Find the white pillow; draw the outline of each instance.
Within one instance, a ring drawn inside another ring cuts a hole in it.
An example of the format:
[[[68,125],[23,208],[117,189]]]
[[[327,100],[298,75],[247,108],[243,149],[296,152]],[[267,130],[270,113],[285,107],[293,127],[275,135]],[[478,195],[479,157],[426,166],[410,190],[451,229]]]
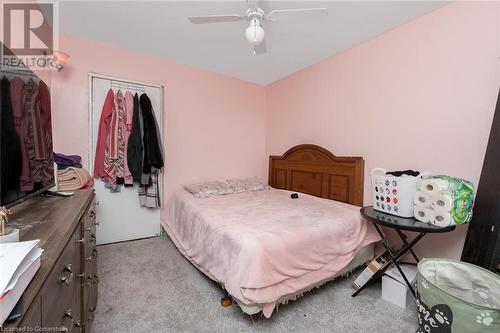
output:
[[[199,198],[203,198],[208,197],[214,195],[224,195],[234,193],[233,189],[227,182],[215,181],[210,181],[206,182],[198,183],[188,185],[183,188],[194,196]]]
[[[232,187],[233,193],[239,193],[249,191],[261,191],[268,190],[270,187],[261,182],[256,178],[249,178],[245,179],[230,179],[225,181]]]

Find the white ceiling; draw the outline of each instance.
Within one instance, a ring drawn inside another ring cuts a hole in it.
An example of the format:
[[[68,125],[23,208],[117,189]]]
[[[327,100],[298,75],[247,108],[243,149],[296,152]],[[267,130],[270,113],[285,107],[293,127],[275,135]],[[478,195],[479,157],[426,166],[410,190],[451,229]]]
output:
[[[233,1],[65,1],[60,3],[60,32],[147,54],[172,60],[176,62],[210,70],[233,77],[265,85],[277,80],[330,56],[336,54],[386,31],[447,4],[441,1],[261,1],[261,7],[267,10],[274,9],[310,7],[327,7],[330,13],[326,19],[275,23],[264,22],[268,53],[254,56],[244,36],[244,31],[247,25],[246,21],[201,25],[191,24],[186,17],[219,14],[243,14],[247,8],[245,0]]]

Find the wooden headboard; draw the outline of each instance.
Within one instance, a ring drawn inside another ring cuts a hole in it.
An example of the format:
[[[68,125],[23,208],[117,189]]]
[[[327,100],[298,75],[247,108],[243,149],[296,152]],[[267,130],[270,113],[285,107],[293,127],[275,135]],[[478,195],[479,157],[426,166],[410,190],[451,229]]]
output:
[[[327,150],[319,146],[310,144],[304,144],[293,147],[281,156],[270,156],[269,167],[269,185],[275,188],[305,193],[324,198],[340,201],[359,206],[363,205],[364,167],[364,161],[362,157],[337,157]]]

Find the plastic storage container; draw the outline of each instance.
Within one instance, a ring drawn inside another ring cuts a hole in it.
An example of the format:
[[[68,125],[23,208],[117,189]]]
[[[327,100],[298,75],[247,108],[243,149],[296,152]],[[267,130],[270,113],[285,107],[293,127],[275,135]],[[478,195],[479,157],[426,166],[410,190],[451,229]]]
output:
[[[403,175],[399,177],[391,175],[386,175],[386,170],[382,168],[375,168],[371,170],[372,192],[373,209],[394,215],[409,218],[414,216],[414,205],[413,201],[417,187],[417,183],[421,178],[418,176]]]
[[[492,272],[477,266],[459,261],[440,259],[424,259],[418,263],[417,288],[417,307],[419,326],[417,333],[449,332],[458,333],[477,333],[500,332],[500,277]]]

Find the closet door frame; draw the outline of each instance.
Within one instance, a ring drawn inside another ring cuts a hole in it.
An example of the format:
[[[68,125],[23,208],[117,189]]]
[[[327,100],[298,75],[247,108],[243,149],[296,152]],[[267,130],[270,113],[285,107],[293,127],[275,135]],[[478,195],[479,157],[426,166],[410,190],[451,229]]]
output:
[[[94,105],[94,80],[96,79],[107,80],[125,85],[143,86],[145,88],[159,89],[159,103],[160,107],[158,113],[159,116],[157,120],[161,133],[161,137],[163,145],[163,153],[165,157],[165,145],[166,147],[164,132],[164,86],[140,81],[132,80],[106,75],[105,75],[92,72],[88,74],[89,81],[88,100],[88,116],[89,132],[88,165],[89,171],[93,176],[93,170],[95,149],[94,138],[97,133],[95,133],[93,121],[94,111],[93,109]],[[130,237],[111,239],[107,238],[100,241],[99,230],[97,230],[97,243],[98,245],[137,239],[141,239],[147,237],[153,237],[161,235],[161,230],[160,217],[158,217],[158,221],[157,230],[155,234],[136,236],[138,237]],[[163,207],[164,203],[164,190],[163,188],[165,167],[159,176],[159,188],[161,204]],[[137,205],[138,209],[147,209],[149,208],[140,207],[138,196],[137,199]],[[96,197],[96,204],[100,206],[99,197]],[[137,184],[134,184],[134,190],[137,190]],[[156,209],[159,215],[161,208]],[[113,195],[120,195],[120,192]],[[99,208],[104,209],[104,207],[99,207]]]

